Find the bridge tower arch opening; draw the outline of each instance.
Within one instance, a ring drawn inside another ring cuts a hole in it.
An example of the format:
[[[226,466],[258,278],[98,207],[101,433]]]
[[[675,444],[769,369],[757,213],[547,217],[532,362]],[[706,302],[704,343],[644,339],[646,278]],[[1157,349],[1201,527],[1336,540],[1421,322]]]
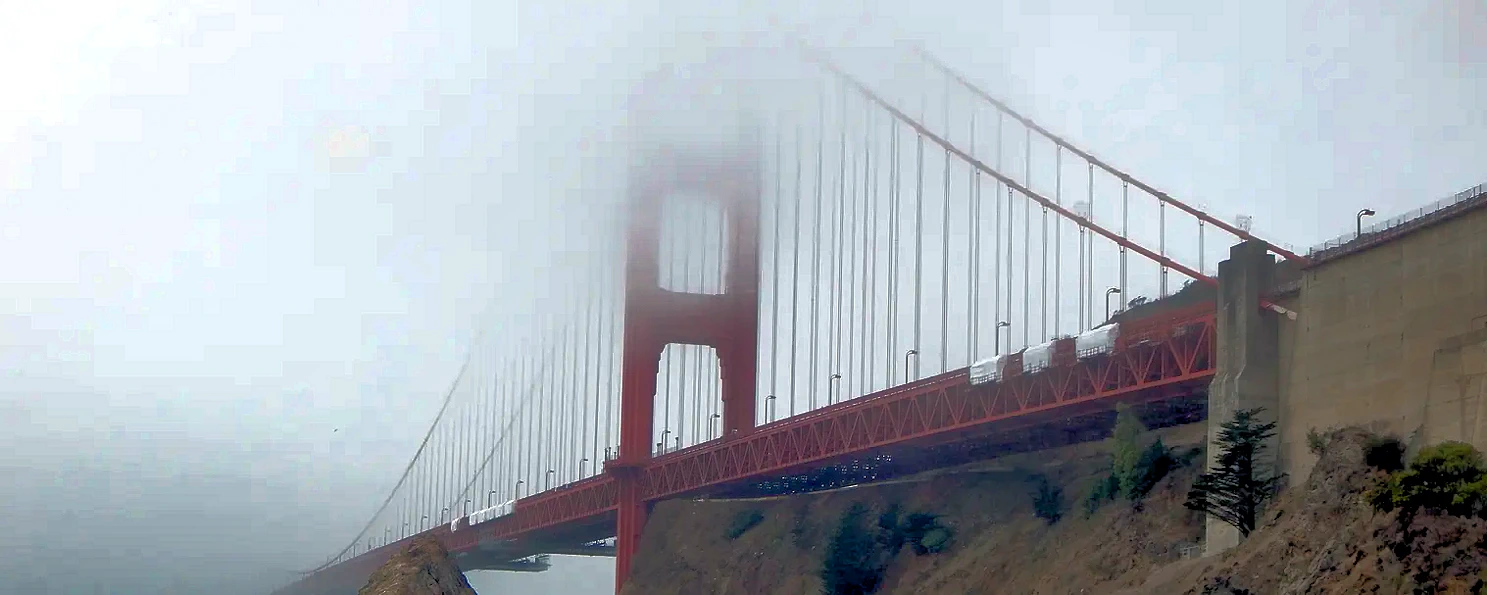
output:
[[[606,464],[618,487],[616,588],[626,581],[647,515],[644,472],[646,461],[657,452],[657,398],[664,354],[674,351],[702,357],[709,348],[715,355],[720,404],[716,413],[716,435],[727,438],[749,434],[755,427],[759,319],[758,302],[760,280],[759,229],[761,173],[759,144],[747,133],[734,141],[701,145],[663,144],[635,157],[627,193],[630,207],[626,237],[625,303],[621,374],[620,456]],[[711,271],[700,254],[692,254],[693,266],[685,266],[687,255],[676,250],[688,248],[682,237],[699,237],[699,252],[711,246],[716,261]],[[673,255],[683,258],[682,276],[676,276]],[[687,216],[667,216],[676,213],[696,213],[701,219],[690,224]]]

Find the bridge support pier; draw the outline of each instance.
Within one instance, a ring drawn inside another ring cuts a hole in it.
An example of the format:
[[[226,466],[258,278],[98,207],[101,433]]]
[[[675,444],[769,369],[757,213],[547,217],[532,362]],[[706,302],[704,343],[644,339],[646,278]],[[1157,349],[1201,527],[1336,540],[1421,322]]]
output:
[[[1231,247],[1230,258],[1219,264],[1216,329],[1217,333],[1215,372],[1208,394],[1207,462],[1209,469],[1216,465],[1219,454],[1217,440],[1223,423],[1231,420],[1235,411],[1263,407],[1260,417],[1266,420],[1278,420],[1280,413],[1279,388],[1279,320],[1277,314],[1261,307],[1261,296],[1273,286],[1276,263],[1263,242],[1250,240]],[[1210,517],[1206,517],[1204,555],[1220,553],[1238,544],[1240,536],[1236,528]],[[1279,439],[1272,438],[1265,453],[1269,460],[1262,463],[1278,471]]]
[[[667,147],[637,160],[642,166],[632,173],[627,241],[619,458],[606,464],[606,470],[615,477],[618,493],[616,560],[616,593],[627,581],[646,519],[647,464],[652,455],[655,399],[660,356],[667,344],[705,345],[715,348],[721,369],[721,429],[723,439],[748,434],[755,426],[759,280],[759,155],[754,138],[746,138],[717,152]],[[684,199],[720,202],[725,221],[723,286],[718,294],[681,293],[660,287],[660,242],[665,199]]]

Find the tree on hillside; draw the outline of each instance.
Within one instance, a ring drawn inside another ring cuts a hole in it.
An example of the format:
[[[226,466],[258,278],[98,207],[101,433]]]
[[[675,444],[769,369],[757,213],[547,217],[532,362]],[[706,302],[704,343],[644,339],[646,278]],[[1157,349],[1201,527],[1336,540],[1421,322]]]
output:
[[[1144,473],[1140,466],[1143,449],[1139,442],[1141,434],[1147,430],[1134,411],[1128,405],[1120,404],[1117,408],[1117,416],[1112,437],[1112,473],[1118,484],[1120,494],[1132,500]]]
[[[1275,494],[1281,478],[1256,461],[1265,447],[1264,442],[1274,436],[1275,422],[1261,423],[1256,419],[1262,408],[1236,411],[1231,420],[1222,424],[1222,428],[1217,440],[1220,453],[1217,465],[1199,477],[1189,492],[1185,505],[1236,527],[1245,538],[1254,530],[1260,507]]]

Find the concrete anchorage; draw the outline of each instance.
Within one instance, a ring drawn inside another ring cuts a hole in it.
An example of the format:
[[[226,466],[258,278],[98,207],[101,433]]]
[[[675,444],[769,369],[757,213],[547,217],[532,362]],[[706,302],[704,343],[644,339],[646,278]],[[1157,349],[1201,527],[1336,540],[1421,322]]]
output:
[[[1232,419],[1234,412],[1245,409],[1261,408],[1260,421],[1277,421],[1281,411],[1280,395],[1279,314],[1261,307],[1262,297],[1273,287],[1277,264],[1263,242],[1246,241],[1231,248],[1230,257],[1219,264],[1217,304],[1217,336],[1215,374],[1208,393],[1207,452],[1208,469],[1216,465],[1219,452],[1217,441],[1222,424]],[[1211,517],[1206,517],[1204,554],[1210,556],[1238,545],[1241,536],[1236,528]],[[1273,437],[1266,446],[1260,464],[1273,472],[1280,469],[1278,438]]]

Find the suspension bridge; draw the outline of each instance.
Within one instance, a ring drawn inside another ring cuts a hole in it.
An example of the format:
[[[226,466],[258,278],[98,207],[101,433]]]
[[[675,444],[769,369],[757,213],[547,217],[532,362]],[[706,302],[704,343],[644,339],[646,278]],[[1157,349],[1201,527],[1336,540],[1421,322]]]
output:
[[[1256,241],[1244,220],[1219,216],[1169,196],[1036,124],[917,47],[900,47],[857,61],[792,42],[710,54],[652,77],[631,103],[622,190],[591,184],[548,207],[566,232],[549,240],[548,281],[506,318],[484,325],[428,433],[399,480],[361,532],[282,593],[353,593],[371,572],[416,535],[435,535],[467,569],[544,570],[548,554],[615,555],[617,587],[623,585],[644,527],[648,503],[669,498],[797,493],[870,481],[994,454],[1090,439],[1108,427],[1117,403],[1135,403],[1157,424],[1200,420],[1216,358],[1215,265],[1234,242]],[[1304,262],[1292,249],[1262,244],[1285,261]]]

